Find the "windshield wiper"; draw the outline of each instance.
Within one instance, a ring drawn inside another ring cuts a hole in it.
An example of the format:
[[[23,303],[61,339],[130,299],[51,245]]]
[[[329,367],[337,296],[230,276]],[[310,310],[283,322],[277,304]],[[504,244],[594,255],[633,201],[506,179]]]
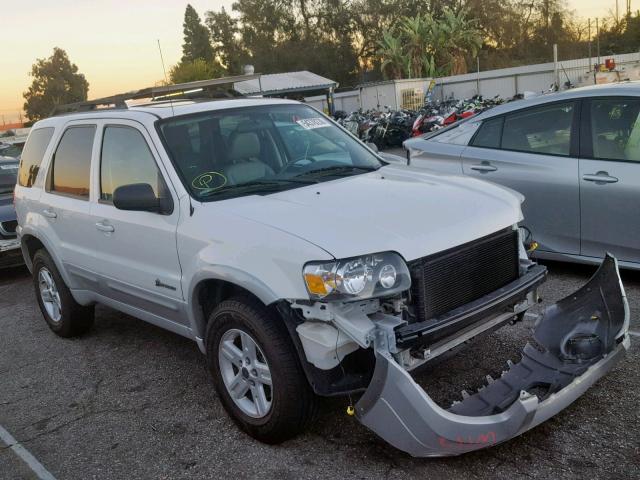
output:
[[[347,173],[355,174],[365,172],[370,172],[378,170],[382,166],[374,167],[365,167],[349,165],[335,165],[305,172],[295,176],[296,178],[314,176],[317,174],[320,174],[320,176],[328,175],[341,174],[349,174]]]
[[[264,192],[274,192],[279,190],[292,184],[301,185],[310,185],[318,182],[313,180],[291,179],[272,179],[270,180],[257,180],[240,184],[226,185],[219,188],[204,192],[199,195],[201,198],[206,197],[213,196],[225,193],[242,194]]]

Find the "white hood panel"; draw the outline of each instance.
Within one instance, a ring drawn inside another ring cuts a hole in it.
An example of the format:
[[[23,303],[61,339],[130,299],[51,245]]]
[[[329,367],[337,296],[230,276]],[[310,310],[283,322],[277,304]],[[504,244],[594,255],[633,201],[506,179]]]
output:
[[[268,225],[306,240],[322,248],[337,258],[342,258],[384,251],[397,251],[408,261],[466,243],[517,223],[522,217],[520,206],[523,196],[503,187],[470,178],[442,175],[415,168],[389,165],[375,172],[353,176],[264,196],[247,196],[227,201],[225,207],[230,213]]]

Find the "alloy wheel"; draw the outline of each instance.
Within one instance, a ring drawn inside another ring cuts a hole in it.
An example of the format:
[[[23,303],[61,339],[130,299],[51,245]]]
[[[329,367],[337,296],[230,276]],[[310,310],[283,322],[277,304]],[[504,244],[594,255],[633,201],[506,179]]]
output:
[[[259,346],[249,334],[238,329],[230,329],[222,335],[218,350],[219,366],[226,389],[234,402],[243,413],[253,418],[263,418],[269,413],[273,399],[273,395],[271,374],[267,360]]]
[[[45,266],[38,271],[38,279],[41,299],[48,315],[52,321],[57,323],[61,320],[62,314],[61,310],[62,308],[60,296],[53,277],[50,271]]]

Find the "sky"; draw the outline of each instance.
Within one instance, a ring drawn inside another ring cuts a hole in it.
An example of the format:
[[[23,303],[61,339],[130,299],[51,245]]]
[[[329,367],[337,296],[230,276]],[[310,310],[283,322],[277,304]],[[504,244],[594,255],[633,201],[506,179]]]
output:
[[[181,58],[183,14],[187,3],[191,3],[202,17],[207,10],[219,10],[222,5],[229,11],[233,0],[148,0],[0,0],[0,37],[3,41],[0,80],[0,123],[16,121],[24,103],[22,95],[30,83],[29,72],[36,59],[50,57],[55,46],[65,49],[72,60],[90,83],[89,98],[96,98],[151,86],[164,77],[156,40],[160,40],[167,70]],[[568,0],[569,7],[582,17],[605,17],[615,6],[615,0]],[[632,9],[640,8],[640,0],[632,0]],[[619,0],[621,12],[626,4],[625,0]]]

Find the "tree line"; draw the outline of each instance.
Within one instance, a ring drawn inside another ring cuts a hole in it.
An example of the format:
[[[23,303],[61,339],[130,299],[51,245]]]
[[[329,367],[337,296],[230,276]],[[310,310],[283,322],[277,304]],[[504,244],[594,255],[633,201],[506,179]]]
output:
[[[251,64],[261,73],[308,70],[337,81],[344,87],[385,78],[450,75],[475,70],[477,60],[483,70],[552,61],[552,44],[558,44],[560,60],[588,56],[588,39],[592,38],[594,57],[596,40],[600,42],[601,56],[639,51],[640,45],[640,11],[601,22],[598,38],[593,24],[590,38],[586,21],[567,8],[564,0],[236,0],[230,12],[223,9],[206,11],[202,18],[190,4],[186,6],[183,22],[184,43],[182,59],[170,69],[170,80],[174,83],[241,74],[244,65]],[[56,105],[86,100],[89,83],[61,48],[55,48],[51,57],[37,60],[31,70],[32,84],[24,94],[24,110],[31,121],[48,116]]]
[[[185,57],[171,72],[179,73],[189,63],[205,58],[190,56],[194,44],[206,44],[208,63],[217,72],[225,74],[241,74],[243,64],[253,64],[257,72],[268,73],[306,69],[336,80],[343,86],[385,78],[450,75],[475,70],[478,57],[483,70],[546,62],[553,59],[553,44],[558,44],[561,59],[587,57],[589,34],[587,20],[579,17],[566,6],[565,0],[237,0],[230,10],[206,11],[202,20],[191,5],[187,6],[184,19]],[[601,55],[637,51],[640,46],[640,13],[630,13],[618,19],[608,19],[600,24]],[[595,21],[591,29],[595,55]]]

